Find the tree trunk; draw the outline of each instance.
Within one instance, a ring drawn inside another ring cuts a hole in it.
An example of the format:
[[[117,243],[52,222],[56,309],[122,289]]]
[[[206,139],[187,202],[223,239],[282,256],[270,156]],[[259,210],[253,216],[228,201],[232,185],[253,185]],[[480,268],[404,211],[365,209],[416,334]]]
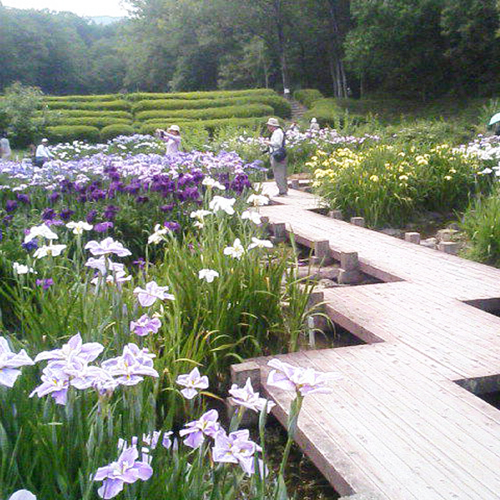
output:
[[[286,42],[284,32],[284,22],[282,8],[282,0],[273,0],[273,6],[278,44],[278,52],[281,68],[282,79],[284,92],[290,89],[290,85],[288,65],[288,61],[286,51]]]

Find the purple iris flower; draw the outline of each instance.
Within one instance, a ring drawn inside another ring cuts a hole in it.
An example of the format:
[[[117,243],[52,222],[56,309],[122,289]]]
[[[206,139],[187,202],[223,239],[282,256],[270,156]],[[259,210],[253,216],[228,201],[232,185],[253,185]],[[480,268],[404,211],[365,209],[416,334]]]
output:
[[[45,221],[54,219],[56,216],[56,212],[51,208],[46,208],[42,213],[42,219]]]
[[[104,222],[95,224],[95,225],[93,229],[97,232],[102,233],[106,232],[114,227],[114,226],[113,222],[108,221]]]
[[[18,205],[17,201],[13,200],[7,200],[5,206],[5,211],[9,213],[14,211],[17,209]]]
[[[67,401],[67,394],[70,383],[70,375],[63,370],[59,365],[48,365],[43,371],[41,376],[42,384],[36,388],[30,395],[31,398],[36,394],[40,398],[50,394],[57,404],[61,405],[65,405]]]
[[[7,226],[12,222],[13,218],[13,216],[12,215],[8,215],[3,218],[2,223],[6,226]]]
[[[17,200],[22,203],[26,204],[30,204],[30,198],[27,194],[19,193],[17,195]]]
[[[135,288],[133,293],[137,295],[140,305],[144,307],[149,307],[154,304],[158,300],[162,301],[165,300],[175,300],[175,298],[172,294],[168,294],[169,286],[159,286],[155,281],[151,281],[145,285],[144,289],[137,287]]]
[[[94,222],[97,215],[97,210],[93,209],[88,212],[86,216],[86,221],[90,224]]]
[[[139,336],[145,336],[151,333],[156,334],[159,330],[161,326],[161,321],[157,318],[151,318],[146,314],[139,318],[136,322],[132,321],[130,324],[130,330],[134,333]]]
[[[101,395],[111,395],[119,385],[119,382],[106,370],[100,367],[94,366],[83,366],[71,380],[71,385],[80,390],[84,390],[92,387]]]
[[[138,259],[132,262],[132,264],[137,266],[140,269],[144,269],[146,264],[146,262],[144,258],[140,257]]]
[[[99,496],[104,499],[110,499],[118,495],[123,489],[124,483],[131,484],[139,480],[147,481],[153,475],[153,470],[149,464],[142,461],[138,461],[139,452],[136,447],[131,447],[123,450],[116,462],[113,462],[106,466],[98,469],[93,479],[96,481],[103,481],[103,485],[98,490]]]
[[[218,413],[216,410],[212,409],[201,416],[199,420],[193,421],[187,424],[185,429],[179,430],[180,437],[187,436],[185,440],[183,441],[186,446],[196,449],[202,445],[205,439],[205,436],[214,437],[220,431],[220,425],[218,422]]]
[[[36,284],[37,286],[41,286],[43,290],[48,290],[54,283],[53,279],[52,278],[48,278],[46,279],[38,279],[36,280]]]
[[[114,220],[118,211],[120,210],[119,207],[112,205],[108,205],[105,209],[103,213],[103,217],[108,220]]]
[[[63,208],[59,214],[59,217],[64,221],[68,221],[75,212],[76,211],[66,208],[64,210]]]
[[[135,200],[138,204],[139,203],[143,204],[149,202],[149,197],[147,196],[137,196]]]
[[[0,337],[0,384],[9,387],[13,387],[14,384],[21,372],[18,368],[29,365],[35,364],[27,354],[24,349],[17,353],[12,352],[8,343],[4,337]]]
[[[60,198],[60,194],[57,192],[52,192],[49,196],[49,202],[53,204],[54,203]]]
[[[90,251],[94,256],[98,256],[111,254],[115,254],[120,257],[125,257],[131,255],[131,252],[127,249],[119,242],[114,240],[110,236],[99,242],[94,240],[87,243],[84,248]]]
[[[22,242],[24,243],[21,244],[22,248],[29,252],[38,248],[38,242],[36,238],[26,243]]]
[[[164,223],[164,227],[174,232],[179,231],[181,227],[180,224],[174,221],[165,221]]]
[[[170,204],[160,206],[160,210],[163,212],[167,212],[172,211],[175,205],[172,203]]]

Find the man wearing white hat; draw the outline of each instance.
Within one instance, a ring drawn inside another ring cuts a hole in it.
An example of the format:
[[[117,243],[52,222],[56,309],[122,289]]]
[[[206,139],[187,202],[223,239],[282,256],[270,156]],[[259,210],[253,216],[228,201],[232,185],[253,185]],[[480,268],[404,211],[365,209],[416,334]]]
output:
[[[41,142],[41,144],[37,147],[35,155],[35,165],[38,167],[43,167],[44,163],[48,161],[54,157],[48,148],[48,139],[44,138]]]
[[[167,147],[166,154],[174,154],[179,152],[180,144],[181,144],[180,127],[177,125],[171,125],[166,132],[163,130],[159,129],[156,131],[158,135],[161,139],[167,143]]]
[[[286,195],[288,190],[287,181],[287,162],[285,146],[285,135],[277,118],[269,118],[266,124],[268,129],[271,133],[271,137],[267,142],[270,149],[270,160],[276,184],[279,190],[279,195],[282,196]]]
[[[316,118],[312,118],[311,120],[309,129],[313,131],[318,131],[320,130],[320,126]]]

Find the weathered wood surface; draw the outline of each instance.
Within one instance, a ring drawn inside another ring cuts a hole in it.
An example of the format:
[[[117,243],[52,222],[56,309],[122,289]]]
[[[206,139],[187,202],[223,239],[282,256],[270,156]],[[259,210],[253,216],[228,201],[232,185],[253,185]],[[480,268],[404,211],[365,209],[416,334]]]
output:
[[[310,197],[293,190],[288,197],[275,198],[276,205],[261,208],[271,223],[284,223],[289,234],[313,249],[315,242],[328,240],[332,257],[339,259],[342,252],[358,252],[360,270],[388,282],[324,290],[325,311],[330,318],[365,341],[368,345],[294,353],[279,357],[290,364],[341,373],[344,378],[331,382],[333,395],[313,395],[306,397],[296,440],[340,494],[350,499],[421,500],[500,500],[500,412],[463,387],[478,393],[500,388],[500,319],[465,303],[500,305],[500,270],[478,264],[311,212],[321,204]],[[261,390],[276,402],[275,415],[285,423],[292,394],[267,386],[267,358],[257,358],[247,365],[254,379],[259,366]]]

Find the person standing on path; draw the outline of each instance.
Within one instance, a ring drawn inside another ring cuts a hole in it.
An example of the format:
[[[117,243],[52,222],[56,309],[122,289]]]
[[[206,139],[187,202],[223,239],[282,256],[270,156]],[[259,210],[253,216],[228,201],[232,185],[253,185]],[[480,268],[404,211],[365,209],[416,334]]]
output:
[[[320,126],[316,118],[312,118],[310,123],[309,130],[314,131],[320,131]]]
[[[285,147],[285,134],[277,118],[270,118],[266,124],[271,136],[267,143],[269,145],[270,159],[271,166],[280,196],[287,195],[288,190],[287,179],[287,159]]]
[[[10,143],[5,132],[3,132],[0,136],[0,158],[4,160],[6,160],[10,159],[12,152],[10,147]]]
[[[179,152],[181,141],[180,130],[179,126],[175,125],[171,125],[167,131],[159,129],[156,131],[160,139],[166,142],[167,144],[166,154],[174,154]]]
[[[48,161],[54,157],[48,148],[48,139],[44,138],[41,142],[41,144],[37,147],[35,155],[35,166],[39,167],[43,167],[44,163]]]

